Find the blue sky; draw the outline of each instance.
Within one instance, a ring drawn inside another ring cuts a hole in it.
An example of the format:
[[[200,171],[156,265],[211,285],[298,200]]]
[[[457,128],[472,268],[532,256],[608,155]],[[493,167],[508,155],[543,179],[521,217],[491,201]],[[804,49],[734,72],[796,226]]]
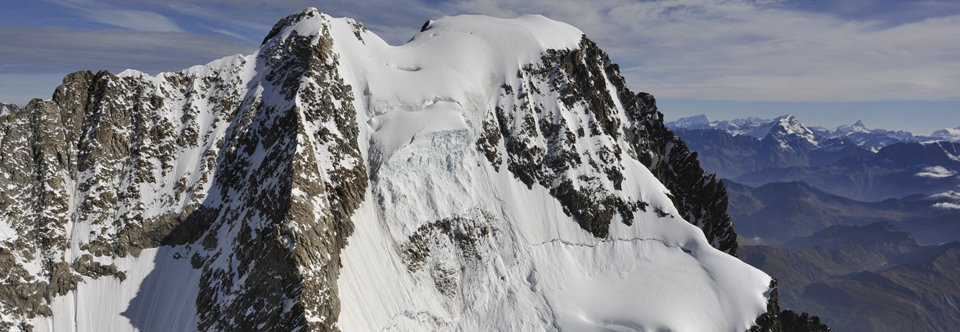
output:
[[[862,119],[868,127],[909,130],[923,134],[944,127],[960,127],[960,0],[856,0],[834,1],[806,0],[467,0],[453,1],[419,0],[368,1],[234,0],[39,0],[35,1],[3,1],[0,12],[0,101],[23,104],[32,97],[49,98],[61,78],[71,71],[107,69],[115,72],[133,68],[152,73],[177,70],[232,54],[252,52],[276,20],[310,5],[334,16],[355,17],[390,42],[398,45],[409,39],[426,19],[459,14],[483,14],[506,17],[524,14],[540,14],[577,26],[609,53],[620,66],[632,89],[654,93],[667,119],[703,113],[718,120],[749,116],[772,117],[791,112],[807,124],[832,127]]]

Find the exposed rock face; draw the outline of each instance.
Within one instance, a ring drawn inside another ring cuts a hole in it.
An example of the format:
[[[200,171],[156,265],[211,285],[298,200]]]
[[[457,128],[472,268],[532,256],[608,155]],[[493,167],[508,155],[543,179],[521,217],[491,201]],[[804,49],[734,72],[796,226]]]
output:
[[[806,312],[799,314],[791,310],[780,310],[779,301],[779,288],[775,278],[771,283],[771,289],[766,313],[757,318],[756,323],[748,332],[765,332],[769,331],[798,332],[828,332],[833,331],[827,326],[822,324],[819,317],[810,315]]]
[[[50,314],[50,300],[75,288],[82,278],[123,277],[123,272],[110,265],[101,265],[90,257],[137,256],[142,248],[188,244],[194,267],[203,270],[197,301],[200,330],[254,330],[268,325],[280,330],[332,330],[338,311],[335,282],[339,267],[339,253],[353,229],[349,218],[367,187],[366,171],[357,144],[357,126],[351,88],[343,83],[337,71],[338,58],[330,51],[331,39],[321,30],[320,38],[289,33],[269,39],[256,57],[227,58],[230,64],[166,74],[153,78],[135,74],[116,76],[107,72],[78,72],[67,76],[50,101],[34,100],[22,109],[5,114],[0,122],[0,143],[6,152],[0,160],[3,193],[0,207],[17,234],[1,241],[0,257],[8,274],[0,289],[0,311],[11,317],[31,318]],[[314,11],[289,17],[276,26],[273,35],[299,20],[319,13]],[[266,68],[249,78],[251,68]]]
[[[767,306],[767,312],[756,319],[756,324],[747,332],[763,332],[782,331],[782,326],[780,317],[779,300],[779,290],[776,279],[773,279],[770,286],[771,289]]]
[[[493,229],[487,225],[487,219],[476,220],[471,218],[459,217],[444,219],[422,226],[411,236],[403,248],[403,256],[409,269],[413,274],[425,268],[434,281],[436,289],[442,294],[452,296],[459,292],[462,268],[474,266],[482,260],[478,247],[481,239],[492,237]]]
[[[537,184],[549,189],[551,194],[563,204],[565,213],[574,217],[584,229],[601,238],[606,237],[611,220],[615,217],[629,225],[635,212],[646,208],[647,203],[619,194],[624,176],[621,144],[624,140],[616,107],[597,64],[582,49],[549,51],[538,65],[525,66],[518,74],[523,85],[516,88],[506,85],[501,86],[501,102],[489,116],[483,126],[487,131],[477,142],[477,147],[495,167],[500,167],[501,160],[505,160],[508,170],[529,187]],[[545,109],[544,104],[554,93],[561,102],[561,107],[567,111]],[[506,147],[507,156],[502,156],[493,148],[502,139]],[[580,46],[593,45],[585,37]],[[600,147],[592,149],[579,148],[583,146]]]
[[[731,219],[727,213],[728,198],[722,183],[712,174],[708,173],[700,167],[696,152],[690,151],[682,141],[663,126],[662,114],[658,112],[652,95],[641,93],[638,96],[638,109],[647,110],[642,117],[643,130],[637,129],[638,134],[645,132],[650,138],[638,140],[637,145],[651,149],[647,157],[641,159],[671,192],[674,203],[687,221],[701,228],[710,243],[715,247],[736,257],[738,247]]]
[[[526,66],[517,75],[523,79],[521,87],[501,86],[501,104],[489,114],[483,126],[485,132],[477,142],[477,148],[496,168],[505,162],[508,170],[530,187],[537,184],[547,188],[565,206],[565,212],[575,218],[583,228],[598,237],[605,237],[610,223],[615,217],[629,226],[634,211],[646,210],[647,202],[619,195],[624,177],[621,145],[632,147],[626,154],[647,166],[672,193],[671,197],[684,219],[701,228],[714,247],[735,256],[737,251],[736,234],[726,213],[727,199],[722,183],[699,167],[696,155],[666,128],[652,96],[645,93],[635,94],[627,88],[619,69],[595,43],[584,37],[579,49],[550,51],[543,56],[539,64]],[[563,109],[577,115],[570,119],[563,117],[559,111],[545,110],[543,96],[547,91],[557,94]],[[502,157],[494,148],[503,139],[508,154]],[[600,146],[597,150],[584,149],[579,146]],[[607,79],[614,85],[615,92],[607,88]],[[582,176],[581,168],[594,176]],[[621,104],[626,114],[617,108]]]
[[[33,100],[23,108],[4,111],[0,117],[0,223],[0,259],[4,273],[0,289],[0,330],[29,330],[32,320],[53,315],[56,299],[78,290],[79,284],[110,277],[123,282],[135,274],[116,263],[162,246],[176,248],[175,260],[185,259],[197,271],[196,326],[199,330],[337,331],[341,304],[338,289],[342,252],[355,229],[352,219],[364,201],[375,200],[382,216],[408,217],[422,211],[405,205],[438,200],[410,200],[419,193],[394,190],[405,183],[381,177],[380,167],[410,166],[390,157],[368,130],[386,112],[371,105],[370,86],[356,86],[355,68],[344,69],[351,59],[342,59],[343,33],[334,41],[330,18],[311,8],[281,20],[268,35],[256,55],[230,57],[178,72],[151,76],[137,72],[77,72],[67,76],[50,101]],[[475,137],[470,130],[448,131],[433,136],[469,137],[466,151],[484,157],[474,164],[484,173],[488,167],[531,192],[542,191],[558,220],[565,213],[584,229],[555,227],[537,250],[566,250],[590,258],[599,269],[613,266],[596,255],[601,249],[620,254],[630,249],[682,258],[695,273],[719,271],[723,277],[695,279],[702,285],[731,285],[757,293],[732,312],[752,318],[763,308],[747,306],[766,289],[768,277],[756,270],[735,268],[757,285],[732,278],[717,266],[742,263],[703,244],[702,231],[710,245],[733,256],[738,253],[723,185],[700,168],[697,157],[664,126],[652,96],[628,90],[617,66],[585,36],[568,48],[544,50],[538,61],[519,66],[512,84],[502,84],[494,101],[478,103],[481,117],[476,123],[453,111],[453,119],[481,128]],[[410,274],[428,275],[448,307],[462,306],[465,276],[475,266],[518,265],[520,248],[496,248],[500,240],[520,241],[499,233],[508,218],[492,216],[489,207],[464,215],[440,216],[409,230],[392,230],[404,240],[393,244]],[[546,277],[540,285],[533,270],[520,277],[526,289],[538,292],[559,282]],[[348,21],[350,43],[365,44],[368,31],[359,23]],[[658,228],[617,230],[615,222],[629,225],[645,221],[668,230],[659,238]],[[455,104],[465,114],[461,101],[430,96],[432,104]],[[738,317],[717,320],[744,328],[751,323]],[[767,311],[778,313],[774,286]],[[396,65],[395,70],[417,72],[421,67]],[[402,207],[407,214],[383,213],[390,207]],[[400,177],[408,169],[396,168],[385,174]],[[433,185],[429,174],[420,179],[423,186]]]
[[[800,314],[798,314],[790,310],[784,310],[780,315],[782,328],[784,332],[829,332],[833,330],[823,324],[818,317],[812,316],[805,312]]]

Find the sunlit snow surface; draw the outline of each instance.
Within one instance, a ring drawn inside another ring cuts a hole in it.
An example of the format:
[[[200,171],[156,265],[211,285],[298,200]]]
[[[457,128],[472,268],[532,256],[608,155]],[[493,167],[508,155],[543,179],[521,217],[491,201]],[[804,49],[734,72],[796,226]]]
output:
[[[357,229],[343,255],[344,265],[339,280],[342,309],[338,325],[345,331],[484,330],[608,330],[745,331],[765,309],[769,276],[709,246],[699,229],[676,217],[661,218],[653,212],[640,212],[633,226],[613,222],[609,238],[597,240],[564,214],[560,205],[542,186],[529,189],[503,168],[498,173],[474,148],[483,115],[496,105],[500,84],[520,85],[515,73],[525,64],[537,62],[545,49],[576,48],[582,33],[573,27],[538,16],[526,16],[511,20],[465,15],[436,21],[406,44],[392,47],[368,32],[358,42],[348,21],[333,20],[332,31],[345,80],[364,95],[357,100],[362,131],[372,139],[361,150],[378,156],[379,172],[354,220]],[[482,218],[483,212],[492,214],[493,235],[481,248],[481,264],[448,263],[461,271],[458,294],[440,294],[429,272],[409,273],[396,248],[423,224],[455,216]],[[636,161],[627,164],[625,190],[677,216],[664,188],[643,165]]]
[[[583,33],[573,27],[538,16],[504,19],[476,16],[443,18],[402,46],[391,46],[369,31],[362,31],[357,39],[355,21],[320,15],[300,22],[279,32],[281,37],[296,31],[302,35],[316,35],[328,24],[341,75],[353,89],[361,134],[359,143],[373,176],[363,203],[353,216],[355,230],[341,258],[339,327],[345,331],[415,331],[438,330],[494,331],[584,330],[643,331],[744,331],[764,312],[770,277],[709,245],[700,230],[679,218],[664,188],[645,167],[625,153],[623,192],[650,204],[646,212],[638,211],[632,226],[613,220],[608,238],[596,239],[565,214],[557,200],[538,184],[529,189],[502,166],[498,172],[474,147],[485,115],[498,104],[501,84],[520,85],[517,73],[522,66],[539,62],[545,49],[577,48]],[[125,331],[141,325],[157,331],[186,331],[196,327],[196,296],[200,272],[191,268],[188,258],[175,259],[177,248],[146,249],[138,258],[128,257],[112,261],[128,275],[124,282],[108,277],[82,282],[75,291],[54,300],[55,317],[33,320],[38,331]],[[493,231],[477,245],[479,261],[464,261],[443,247],[431,253],[431,263],[447,269],[456,279],[456,292],[442,294],[427,268],[412,273],[401,257],[400,248],[420,226],[451,216],[480,220]],[[189,71],[212,71],[252,57],[233,56]],[[233,71],[238,84],[247,84],[260,68],[247,68],[255,61],[246,61],[247,66]],[[188,158],[180,163],[189,166],[197,162]],[[148,211],[159,213],[166,207],[158,206]],[[266,104],[278,96],[263,96]],[[669,215],[661,218],[655,207]],[[120,75],[143,75],[132,71]],[[9,232],[0,227],[0,237]]]

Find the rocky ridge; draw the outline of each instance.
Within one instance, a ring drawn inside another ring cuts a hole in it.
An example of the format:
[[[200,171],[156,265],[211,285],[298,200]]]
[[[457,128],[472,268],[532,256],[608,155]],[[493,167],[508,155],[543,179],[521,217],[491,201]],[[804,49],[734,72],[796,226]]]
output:
[[[113,265],[100,265],[94,257],[125,257],[159,245],[185,245],[193,267],[203,271],[197,303],[200,330],[251,329],[268,324],[284,330],[332,325],[336,317],[336,296],[337,254],[352,230],[349,215],[366,188],[366,170],[358,151],[351,93],[336,73],[337,56],[329,51],[332,40],[295,34],[269,39],[255,56],[224,58],[219,66],[197,67],[152,78],[133,72],[120,74],[79,72],[67,76],[50,101],[33,100],[21,110],[3,115],[2,148],[11,150],[0,163],[4,169],[3,212],[17,235],[4,240],[2,254],[13,266],[1,287],[16,296],[3,298],[4,317],[32,318],[51,314],[48,305],[54,296],[66,294],[86,277],[118,276]],[[274,31],[285,27],[287,22],[318,13],[305,12],[280,22]],[[252,74],[253,67],[270,69]]]
[[[726,211],[727,202],[723,185],[712,175],[701,169],[696,154],[688,150],[685,144],[665,128],[653,96],[645,93],[635,94],[627,88],[619,69],[595,43],[583,37],[578,50],[552,50],[543,56],[539,64],[526,66],[516,74],[524,84],[516,88],[506,84],[501,87],[501,103],[489,114],[483,126],[485,131],[477,141],[477,147],[496,168],[505,162],[508,170],[528,186],[539,184],[547,188],[565,206],[565,213],[573,215],[583,228],[601,238],[606,236],[609,223],[616,217],[629,226],[634,212],[647,209],[648,202],[618,196],[624,177],[623,145],[628,147],[627,154],[647,167],[673,194],[671,198],[685,220],[701,228],[709,241],[717,248],[735,256],[737,248],[735,232]],[[587,121],[570,123],[558,114],[544,110],[543,103],[530,99],[542,96],[542,91],[557,92],[564,107],[571,110],[583,110],[576,117]],[[585,154],[577,150],[578,140],[586,140],[601,149]],[[506,156],[500,154],[494,147],[502,141],[507,146]],[[610,81],[616,91],[609,93],[604,78]],[[576,175],[579,167],[587,168],[586,175]]]

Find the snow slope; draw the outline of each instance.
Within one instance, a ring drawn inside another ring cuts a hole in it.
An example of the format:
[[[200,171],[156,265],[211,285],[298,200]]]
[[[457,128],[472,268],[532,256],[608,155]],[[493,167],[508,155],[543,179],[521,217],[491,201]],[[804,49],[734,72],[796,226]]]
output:
[[[40,317],[32,321],[35,331],[63,332],[68,331],[130,331],[137,330],[136,326],[149,326],[151,331],[187,331],[196,329],[197,322],[195,301],[199,285],[200,273],[191,266],[188,258],[180,255],[184,248],[162,247],[142,251],[139,257],[128,257],[110,260],[126,273],[126,279],[104,278],[86,280],[68,295],[55,298],[52,304],[54,315],[50,317]]]

